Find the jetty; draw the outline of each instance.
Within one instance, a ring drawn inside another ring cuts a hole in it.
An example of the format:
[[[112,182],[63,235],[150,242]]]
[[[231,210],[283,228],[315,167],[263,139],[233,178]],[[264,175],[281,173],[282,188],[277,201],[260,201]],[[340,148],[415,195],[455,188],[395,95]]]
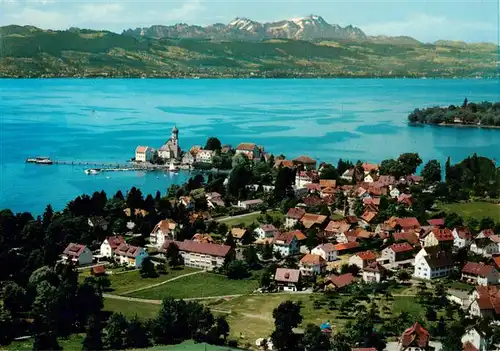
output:
[[[36,162],[34,158],[30,158],[26,159],[26,163],[44,164],[57,165],[80,166],[86,166],[94,168],[98,168],[99,172],[114,171],[145,171],[164,170],[168,170],[169,165],[162,165],[146,163],[141,163],[129,162],[125,163],[115,162],[90,161],[70,160],[53,160],[48,158],[44,158],[44,162]]]

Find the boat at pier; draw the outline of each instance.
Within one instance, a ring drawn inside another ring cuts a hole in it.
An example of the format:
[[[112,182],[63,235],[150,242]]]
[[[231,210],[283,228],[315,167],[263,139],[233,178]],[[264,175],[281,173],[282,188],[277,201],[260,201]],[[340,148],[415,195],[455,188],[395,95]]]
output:
[[[169,166],[169,170],[170,172],[175,174],[178,173],[179,168],[175,165],[173,161],[172,161]]]
[[[48,157],[44,157],[38,156],[34,158],[27,158],[26,161],[28,163],[45,164],[53,164],[53,161]]]
[[[83,172],[85,172],[85,174],[90,174],[94,175],[100,173],[101,171],[101,169],[87,169]]]

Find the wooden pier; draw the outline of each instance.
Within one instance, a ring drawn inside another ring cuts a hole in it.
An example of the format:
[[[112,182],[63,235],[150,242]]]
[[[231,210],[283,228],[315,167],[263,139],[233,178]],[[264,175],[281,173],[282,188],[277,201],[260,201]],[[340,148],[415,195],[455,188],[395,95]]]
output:
[[[119,168],[124,168],[143,167],[146,165],[140,165],[132,163],[114,163],[104,162],[82,161],[74,161],[56,160],[52,160],[52,163],[56,165],[63,165],[86,166],[98,167]],[[156,165],[151,165],[154,166],[158,166]]]

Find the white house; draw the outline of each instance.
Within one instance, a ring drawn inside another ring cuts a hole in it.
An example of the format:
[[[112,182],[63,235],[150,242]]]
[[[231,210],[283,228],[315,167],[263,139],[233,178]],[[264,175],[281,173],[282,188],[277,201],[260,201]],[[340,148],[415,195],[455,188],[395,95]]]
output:
[[[372,183],[376,180],[374,179],[375,177],[371,174],[367,174],[366,176],[365,174],[364,181],[366,183]]]
[[[494,286],[476,286],[475,290],[470,294],[469,300],[471,303],[469,309],[469,314],[476,317],[488,317],[498,319],[499,313],[496,311],[500,311],[500,292],[498,289],[498,287],[493,285]]]
[[[273,251],[280,253],[282,257],[286,257],[292,255],[298,254],[300,249],[300,242],[306,239],[306,236],[301,232],[297,230],[297,231],[288,232],[282,233],[279,232],[275,234],[273,245]]]
[[[247,157],[251,160],[260,158],[261,154],[261,152],[259,148],[256,144],[252,143],[242,143],[237,146],[235,153],[236,155],[241,154],[245,155]]]
[[[454,268],[454,261],[451,252],[441,250],[439,246],[423,247],[415,257],[414,276],[417,278],[430,280],[430,279],[448,276]]]
[[[468,228],[464,227],[456,227],[458,228],[454,228],[452,232],[454,240],[453,246],[458,249],[464,248],[469,246],[472,242],[472,238],[473,238],[472,234]]]
[[[358,266],[361,270],[363,269],[371,263],[375,261],[377,257],[376,257],[375,253],[369,250],[363,252],[359,252],[349,258],[349,265],[354,265]]]
[[[493,235],[485,237],[480,237],[481,233],[480,233],[473,242],[470,247],[470,251],[479,255],[487,257],[500,253],[500,236],[496,235]]]
[[[318,255],[312,254],[307,254],[299,261],[299,267],[300,273],[304,276],[308,276],[312,275],[321,274],[324,270],[327,264],[326,260],[322,257]]]
[[[463,336],[462,335],[461,341],[464,346],[469,343],[476,349],[479,351],[487,351],[487,340],[483,333],[478,331],[475,327],[468,329]],[[465,347],[464,347],[464,351],[468,351]]]
[[[144,248],[129,245],[125,243],[118,247],[115,251],[115,257],[116,261],[120,264],[125,264],[131,267],[139,268],[142,264],[144,258],[149,256],[147,252]]]
[[[363,269],[363,281],[369,283],[375,282],[377,283],[381,282],[385,277],[386,271],[386,269],[376,261],[371,263]]]
[[[328,262],[331,262],[337,260],[337,252],[335,248],[335,245],[331,243],[327,243],[325,244],[321,244],[312,249],[311,254],[318,255]]]
[[[345,171],[344,172],[341,176],[340,178],[346,180],[350,182],[353,180],[354,172],[354,168],[353,168]]]
[[[302,188],[309,184],[313,183],[314,178],[314,174],[313,172],[303,171],[299,171],[301,172],[297,172],[295,180],[295,187],[298,188]]]
[[[277,231],[277,229],[274,225],[270,224],[265,224],[258,227],[254,230],[257,239],[261,239],[274,237]]]
[[[467,262],[462,270],[462,279],[477,285],[482,285],[484,286],[497,284],[498,282],[499,276],[498,272],[494,266],[473,262]]]
[[[191,165],[195,162],[195,158],[191,152],[190,151],[185,153],[184,153],[183,157],[182,155],[181,163],[187,165]]]
[[[301,218],[305,215],[306,211],[304,209],[300,208],[290,208],[288,212],[287,213],[285,220],[285,227],[287,228],[291,228],[295,226]]]
[[[196,162],[203,163],[212,163],[213,156],[215,155],[215,151],[211,150],[207,150],[201,149],[197,152],[196,157]]]
[[[115,251],[120,245],[125,243],[124,237],[120,236],[108,236],[110,237],[106,237],[100,247],[100,255],[106,257],[110,258],[114,256]]]
[[[184,266],[212,271],[213,269],[222,267],[227,256],[232,250],[231,246],[202,242],[198,242],[190,240],[185,240],[179,244],[179,250],[184,262]]]
[[[70,243],[63,252],[62,257],[63,262],[69,264],[73,264],[78,266],[81,265],[87,265],[92,263],[93,259],[93,254],[87,246],[79,244]]]
[[[390,246],[382,250],[382,254],[381,257],[387,260],[391,263],[394,263],[400,261],[411,259],[414,248],[408,243],[404,242],[405,243],[397,243]]]
[[[175,235],[177,227],[177,223],[170,219],[166,219],[160,221],[153,229],[150,235],[150,244],[158,248],[162,247],[165,241],[169,240],[170,241],[175,239]]]
[[[296,269],[281,268],[277,268],[274,279],[275,279],[278,290],[284,291],[293,292],[297,291],[297,286],[299,282],[300,276],[300,271]]]
[[[263,204],[263,200],[259,199],[251,199],[253,200],[238,201],[237,207],[244,209],[251,209]]]
[[[389,193],[392,199],[393,198],[398,198],[401,194],[401,193],[397,187],[392,187],[392,188]]]
[[[148,162],[152,160],[154,151],[151,147],[147,146],[139,146],[136,148],[135,157],[135,161],[138,162]]]

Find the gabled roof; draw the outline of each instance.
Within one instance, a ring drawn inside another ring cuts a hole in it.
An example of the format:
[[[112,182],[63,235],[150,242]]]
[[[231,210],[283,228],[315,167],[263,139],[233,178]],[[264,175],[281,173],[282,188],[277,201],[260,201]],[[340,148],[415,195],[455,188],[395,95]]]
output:
[[[302,218],[306,212],[304,209],[300,208],[290,208],[288,211],[286,216],[289,218],[296,219],[298,220]]]
[[[278,159],[275,162],[274,167],[277,168],[281,166],[289,168],[292,168],[293,166],[293,161],[290,160]]]
[[[326,265],[326,262],[324,258],[319,255],[311,254],[306,254],[300,261],[301,264],[312,265]]]
[[[85,245],[78,244],[74,243],[70,243],[65,249],[63,252],[65,255],[73,257],[79,257],[84,251],[86,247]]]
[[[265,232],[269,232],[276,231],[277,229],[274,225],[270,224],[264,224],[260,226],[260,230],[261,229]]]
[[[435,269],[454,265],[454,260],[451,253],[447,251],[439,250],[438,246],[434,247],[426,247],[424,251],[428,254],[424,258],[431,269]]]
[[[486,265],[481,263],[471,262],[467,262],[463,268],[462,269],[462,273],[479,276],[482,277],[486,277],[494,271],[496,271],[494,267],[490,265]]]
[[[397,243],[390,246],[391,250],[397,253],[413,251],[413,247],[409,244],[406,242],[404,243]]]
[[[294,159],[293,162],[295,162],[310,165],[314,165],[316,164],[316,160],[312,159],[311,157],[302,155]]]
[[[427,220],[427,223],[432,226],[444,226],[445,224],[444,219],[440,218],[438,219],[433,219]]]
[[[461,239],[472,239],[473,236],[469,228],[465,227],[458,227],[454,229],[454,230]]]
[[[298,269],[278,268],[276,270],[275,276],[275,280],[279,282],[284,282],[297,283],[299,280],[300,276],[300,272]]]
[[[359,252],[355,255],[359,257],[364,261],[375,260],[377,256],[376,257],[375,253],[370,250],[366,250],[368,251]]]
[[[336,232],[340,232],[341,227],[346,225],[348,226],[347,231],[350,227],[351,226],[344,221],[330,221],[327,226],[326,225],[325,231]]]
[[[326,281],[329,281],[338,288],[341,288],[351,284],[353,281],[354,283],[355,277],[350,273],[346,273],[348,274],[338,275],[340,276],[335,275],[331,275],[325,278]]]
[[[177,225],[177,223],[171,219],[164,219],[166,220],[161,220],[161,221],[157,223],[157,225],[153,228],[152,233],[155,233],[160,230],[164,233],[167,234],[176,229]]]
[[[324,251],[326,253],[332,252],[336,251],[335,246],[334,244],[330,243],[326,243],[318,245],[315,249],[320,249]]]
[[[338,244],[335,245],[335,250],[339,252],[340,251],[348,250],[356,248],[360,246],[360,245],[358,242],[354,241],[351,242]]]
[[[247,151],[252,151],[257,147],[255,143],[241,143],[237,146],[236,150]]]
[[[303,224],[305,228],[309,228],[316,224],[319,225],[323,224],[327,219],[328,217],[324,215],[313,214],[309,213],[305,213],[300,220]]]
[[[462,347],[462,351],[480,351],[469,341],[468,341],[464,343]]]
[[[363,270],[368,272],[381,273],[385,272],[386,270],[383,266],[378,263],[379,262],[374,261],[374,262],[369,263]]]
[[[142,250],[142,248],[140,247],[129,245],[125,243],[121,245],[115,250],[115,254],[122,256],[131,257],[129,258],[134,258],[138,256]]]
[[[400,341],[403,347],[407,348],[408,347],[416,347],[425,348],[428,346],[429,340],[430,335],[428,331],[420,325],[417,321],[413,326],[405,330],[402,335]]]
[[[110,237],[106,237],[105,239],[108,243],[112,250],[114,250],[122,244],[126,243],[125,242],[124,238],[121,236],[108,236]]]
[[[232,228],[231,231],[232,236],[237,239],[240,239],[244,237],[244,236],[247,232],[247,230],[243,228]]]
[[[408,228],[413,229],[418,228],[420,227],[420,223],[418,221],[415,217],[408,217],[406,218],[396,218],[396,223],[403,228]]]
[[[440,242],[448,241],[452,241],[454,240],[453,235],[451,230],[447,228],[443,228],[445,229],[433,229],[432,232],[437,240]]]
[[[365,222],[370,223],[377,215],[377,213],[375,212],[369,211],[365,211],[361,217]]]
[[[481,310],[491,310],[495,312],[495,314],[500,314],[500,292],[497,286],[477,286],[476,291],[479,296],[477,300],[478,305]]]
[[[193,236],[191,239],[193,241],[204,243],[215,243],[215,240],[208,234],[202,234],[198,233],[194,235]]]
[[[137,146],[136,151],[136,153],[145,153],[149,147],[147,146]]]
[[[376,164],[371,164],[366,162],[362,164],[363,170],[366,172],[377,171],[379,168],[380,167]]]
[[[213,256],[224,257],[231,251],[231,247],[227,245],[221,245],[209,243],[201,243],[189,240],[185,240],[179,244],[180,251],[190,252],[204,254]]]
[[[298,241],[305,240],[306,236],[300,231],[298,230],[294,230],[296,231],[283,232],[279,232],[275,234],[274,238],[276,244],[276,241],[282,241],[286,244],[288,245],[292,242],[294,238]]]
[[[323,188],[335,188],[336,186],[336,180],[332,179],[320,179],[319,183],[322,189]]]
[[[403,240],[414,245],[420,244],[419,243],[419,239],[415,232],[410,230],[411,231],[403,232],[397,232],[393,233],[393,237],[395,241],[398,241]]]

